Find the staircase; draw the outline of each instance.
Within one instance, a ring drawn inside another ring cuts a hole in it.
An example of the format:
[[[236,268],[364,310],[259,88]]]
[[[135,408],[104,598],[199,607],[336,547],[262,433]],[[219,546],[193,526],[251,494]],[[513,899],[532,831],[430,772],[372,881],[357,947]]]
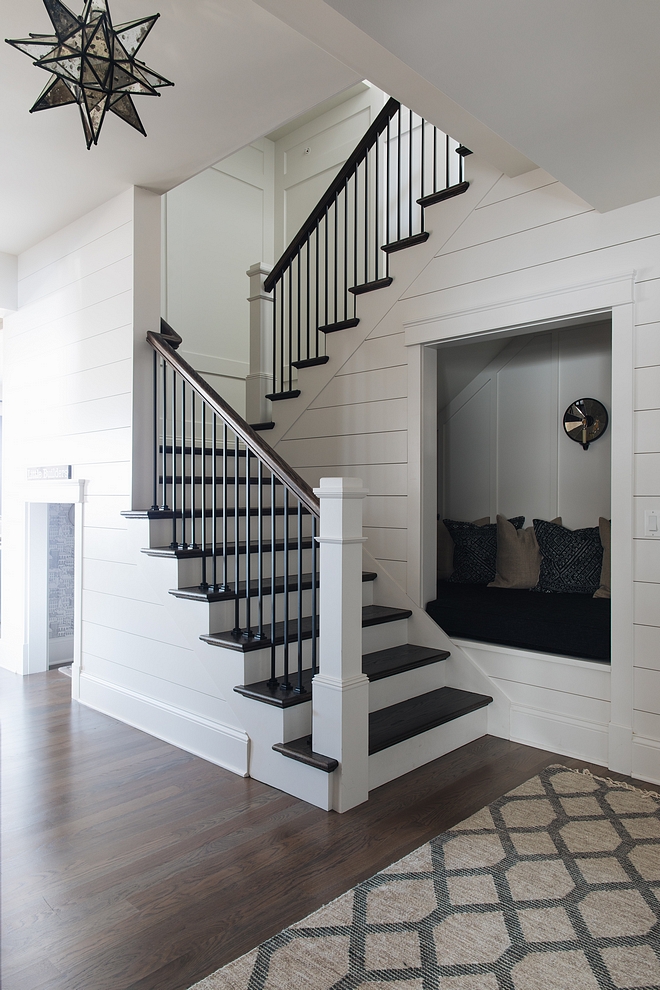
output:
[[[142,549],[167,580],[174,573],[176,580],[169,594],[179,619],[214,656],[214,665],[225,696],[249,738],[249,775],[327,809],[343,811],[367,799],[369,790],[485,734],[490,696],[445,685],[446,650],[409,641],[416,621],[411,608],[380,604],[378,573],[362,570],[361,485],[354,479],[324,479],[314,492],[259,435],[272,421],[249,425],[176,353],[182,339],[163,321],[160,333],[146,336],[154,351],[153,504],[149,510],[124,515],[148,521],[148,546]],[[265,283],[274,296],[271,403],[298,398],[293,376],[330,359],[320,351],[326,334],[349,331],[358,324],[357,297],[390,286],[388,255],[426,241],[423,222],[425,206],[465,192],[462,162],[467,149],[459,148],[457,182],[452,181],[447,137],[443,186],[438,188],[438,132],[390,100]]]

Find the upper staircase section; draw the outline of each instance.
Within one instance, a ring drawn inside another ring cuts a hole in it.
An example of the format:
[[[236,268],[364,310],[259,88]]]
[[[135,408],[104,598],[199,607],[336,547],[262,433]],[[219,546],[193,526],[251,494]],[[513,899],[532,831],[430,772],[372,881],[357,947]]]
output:
[[[424,227],[424,208],[465,191],[463,159],[470,152],[392,97],[384,106],[264,282],[264,289],[273,297],[272,384],[271,401],[298,397],[297,371],[327,362],[324,339],[327,334],[358,326],[357,295],[390,286],[389,255],[425,241],[429,236]]]

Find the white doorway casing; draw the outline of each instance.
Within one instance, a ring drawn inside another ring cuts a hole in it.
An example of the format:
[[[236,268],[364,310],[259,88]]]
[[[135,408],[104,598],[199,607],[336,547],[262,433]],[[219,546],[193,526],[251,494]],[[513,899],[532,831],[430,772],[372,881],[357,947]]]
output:
[[[612,560],[617,562],[612,569],[612,654],[607,756],[609,769],[630,774],[633,768],[633,521],[634,435],[633,431],[634,272],[626,272],[596,281],[556,287],[542,293],[490,307],[476,308],[403,324],[408,352],[409,397],[408,508],[408,594],[422,607],[436,596],[437,432],[437,359],[434,346],[441,342],[476,340],[492,335],[539,332],[578,323],[582,319],[612,314],[612,362],[617,374],[612,375],[611,419],[612,473],[611,482]]]

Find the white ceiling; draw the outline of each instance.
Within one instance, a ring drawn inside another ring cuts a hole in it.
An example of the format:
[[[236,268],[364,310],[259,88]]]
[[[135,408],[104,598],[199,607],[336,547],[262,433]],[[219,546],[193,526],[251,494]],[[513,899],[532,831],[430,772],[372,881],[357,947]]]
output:
[[[417,94],[429,109],[413,106],[444,128],[510,174],[524,170],[516,154],[545,169],[601,212],[660,195],[660,57],[660,2],[651,0],[404,0],[256,0],[403,102]]]
[[[106,118],[98,146],[87,152],[77,107],[70,106],[32,114],[28,112],[49,77],[20,52],[0,42],[0,251],[14,255],[134,184],[163,192],[358,81],[363,77],[323,51],[250,0],[110,0],[115,24],[158,12],[162,15],[138,56],[156,71],[175,82],[175,87],[162,90],[161,98],[136,97],[135,103],[148,135],[146,139],[112,114]],[[53,33],[43,0],[0,0],[2,38],[23,38],[32,33]],[[68,7],[81,14],[83,0],[68,0]]]

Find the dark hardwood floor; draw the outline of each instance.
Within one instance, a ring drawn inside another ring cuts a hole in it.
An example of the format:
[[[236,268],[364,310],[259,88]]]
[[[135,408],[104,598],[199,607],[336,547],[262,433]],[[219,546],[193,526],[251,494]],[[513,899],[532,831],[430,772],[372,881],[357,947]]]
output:
[[[241,778],[71,701],[70,680],[57,670],[22,679],[0,670],[0,713],[2,720],[2,990],[182,990],[472,813],[554,761],[577,767],[585,763],[488,736],[372,793],[369,803],[343,815],[325,812],[253,780]]]

